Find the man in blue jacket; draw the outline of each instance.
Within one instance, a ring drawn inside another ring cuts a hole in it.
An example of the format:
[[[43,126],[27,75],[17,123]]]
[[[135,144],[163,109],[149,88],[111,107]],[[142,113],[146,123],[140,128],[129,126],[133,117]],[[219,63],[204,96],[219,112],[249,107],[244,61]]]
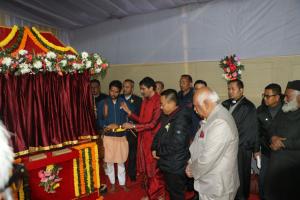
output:
[[[125,101],[119,96],[122,89],[122,83],[117,80],[113,80],[109,85],[109,97],[101,101],[97,105],[97,123],[104,131],[103,145],[104,147],[104,161],[107,165],[107,172],[111,185],[110,193],[115,191],[115,180],[114,163],[118,163],[118,178],[120,186],[124,188],[125,191],[129,191],[125,185],[126,177],[125,165],[123,164],[127,161],[128,153],[129,149],[128,144],[126,137],[126,131],[121,129],[121,125],[127,121],[127,115],[121,108],[121,104]]]

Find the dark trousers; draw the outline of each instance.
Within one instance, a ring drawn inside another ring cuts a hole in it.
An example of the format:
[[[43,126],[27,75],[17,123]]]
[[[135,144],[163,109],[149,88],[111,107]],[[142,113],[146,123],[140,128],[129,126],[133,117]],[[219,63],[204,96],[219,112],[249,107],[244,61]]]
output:
[[[266,199],[265,195],[265,191],[264,190],[266,177],[267,171],[269,164],[269,157],[263,154],[261,154],[261,167],[259,175],[259,195],[261,200],[265,200]]]
[[[131,133],[127,133],[127,140],[129,144],[129,148],[128,163],[128,175],[131,180],[134,181],[136,180],[136,164],[137,146],[137,137],[136,137]]]
[[[170,200],[184,200],[185,191],[186,183],[186,177],[184,173],[184,172],[181,174],[175,174],[167,172],[163,172],[167,188],[168,191],[170,196]]]
[[[252,151],[250,150],[246,150],[245,148],[241,147],[239,147],[238,154],[238,170],[239,174],[240,186],[238,189],[235,199],[236,200],[247,200],[249,196],[250,186],[251,171],[251,167]]]

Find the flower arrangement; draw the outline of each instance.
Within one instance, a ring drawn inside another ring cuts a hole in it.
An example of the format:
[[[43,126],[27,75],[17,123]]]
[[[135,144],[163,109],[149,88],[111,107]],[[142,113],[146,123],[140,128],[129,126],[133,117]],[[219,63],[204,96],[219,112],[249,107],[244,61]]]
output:
[[[60,187],[60,183],[59,182],[63,179],[58,177],[59,173],[62,168],[56,165],[48,165],[45,170],[40,170],[38,173],[39,179],[40,177],[40,182],[39,186],[40,186],[44,187],[44,191],[48,193],[55,193],[57,188]]]
[[[241,79],[242,70],[244,70],[244,66],[241,64],[240,60],[241,59],[234,54],[232,55],[224,57],[226,58],[221,59],[220,63],[220,67],[223,69],[224,73],[224,74],[221,75],[228,81],[232,80]]]
[[[103,74],[107,68],[108,64],[106,60],[96,53],[92,54],[88,54],[87,52],[83,52],[79,55],[67,54],[57,54],[51,51],[50,51],[45,54],[29,54],[27,50],[21,49],[15,54],[9,54],[4,51],[0,52],[0,72],[5,74],[12,73],[16,75],[27,74],[36,74],[40,72],[55,72],[60,75],[72,73],[73,74],[78,73],[82,73],[87,70],[92,74],[96,74],[101,72]]]

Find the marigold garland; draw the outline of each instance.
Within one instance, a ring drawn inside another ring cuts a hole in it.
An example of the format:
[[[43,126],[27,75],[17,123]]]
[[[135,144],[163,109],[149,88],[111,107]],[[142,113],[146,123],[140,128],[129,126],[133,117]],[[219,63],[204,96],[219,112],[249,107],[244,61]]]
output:
[[[33,32],[34,32],[41,41],[49,47],[59,51],[64,52],[70,51],[76,54],[78,54],[73,48],[69,46],[65,47],[58,46],[48,41],[45,37],[40,34],[38,30],[34,27],[32,27]]]
[[[28,28],[27,30],[25,26],[24,30],[23,35],[21,42],[19,46],[12,54],[15,55],[21,50],[25,48],[26,43],[28,35]]]
[[[88,184],[87,177],[88,176],[87,173],[86,159],[85,152],[83,149],[81,152],[83,160],[84,175],[84,180],[85,190],[88,195],[90,192]]]
[[[90,174],[91,176],[90,165],[90,161],[89,157],[90,158],[88,150],[90,148],[87,148],[83,150],[84,152],[85,157],[86,175],[86,179],[88,191],[88,193],[91,193],[91,178]]]
[[[79,151],[79,158],[75,160],[78,162],[73,166],[73,171],[77,170],[77,175],[74,172],[74,181],[76,177],[77,176],[76,183],[79,189],[79,196],[84,194],[88,194],[94,192],[96,188],[100,188],[99,166],[98,159],[98,148],[96,143],[92,142],[93,143],[88,143],[72,147],[75,149]],[[85,193],[81,192],[80,189],[85,189]]]
[[[78,176],[78,172],[77,159],[73,159],[73,172],[74,186],[75,196],[78,197],[79,195],[79,191]]]
[[[95,186],[94,183],[95,183],[94,181],[95,171],[93,165],[94,167],[92,152],[92,148],[88,148],[89,161],[90,173],[91,177],[90,178],[91,192],[94,192],[95,187],[93,186]]]
[[[40,43],[32,33],[28,27],[25,27],[25,29],[27,29],[28,34],[29,38],[33,41],[34,44],[40,48],[43,52],[47,53],[49,50]]]
[[[82,194],[81,189],[80,185],[81,187],[81,180],[79,176],[78,178],[78,182],[79,186],[78,184],[79,188],[79,194]],[[81,167],[77,167],[77,174],[80,174],[80,168]],[[77,165],[78,166],[80,165],[79,160],[80,159],[76,159]]]
[[[86,194],[85,183],[84,172],[85,171],[84,168],[83,162],[84,163],[82,154],[83,153],[79,152],[79,165],[80,169],[79,167],[80,173],[79,172],[80,178],[80,184],[81,182],[80,186],[81,194]]]
[[[15,51],[19,46],[22,40],[24,32],[24,27],[20,27],[18,33],[18,35],[16,41],[12,46],[8,47],[6,47],[2,52],[1,50],[0,55],[7,54],[9,54]]]
[[[95,184],[95,188],[100,188],[100,181],[99,166],[99,157],[98,152],[99,154],[98,150],[98,146],[96,144],[94,147],[94,150],[93,150],[95,154],[94,154],[93,158],[95,158],[95,169],[96,167],[95,171],[95,175],[96,179]]]
[[[15,54],[19,52],[20,50],[25,49],[26,44],[28,39],[28,37],[32,40],[34,44],[40,48],[43,52],[47,53],[49,50],[42,45],[34,36],[28,27],[24,27],[24,34],[23,38],[19,47],[14,53]]]
[[[18,30],[18,26],[14,25],[12,29],[11,28],[11,32],[0,42],[0,47],[5,47],[8,43],[9,45],[9,43],[15,36]]]

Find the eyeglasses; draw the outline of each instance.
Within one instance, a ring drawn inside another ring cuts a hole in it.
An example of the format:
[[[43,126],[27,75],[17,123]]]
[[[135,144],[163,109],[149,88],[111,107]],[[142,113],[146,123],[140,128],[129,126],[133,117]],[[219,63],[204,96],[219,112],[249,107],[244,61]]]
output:
[[[262,94],[262,98],[267,98],[268,99],[274,96],[278,96],[275,94],[272,95]]]

